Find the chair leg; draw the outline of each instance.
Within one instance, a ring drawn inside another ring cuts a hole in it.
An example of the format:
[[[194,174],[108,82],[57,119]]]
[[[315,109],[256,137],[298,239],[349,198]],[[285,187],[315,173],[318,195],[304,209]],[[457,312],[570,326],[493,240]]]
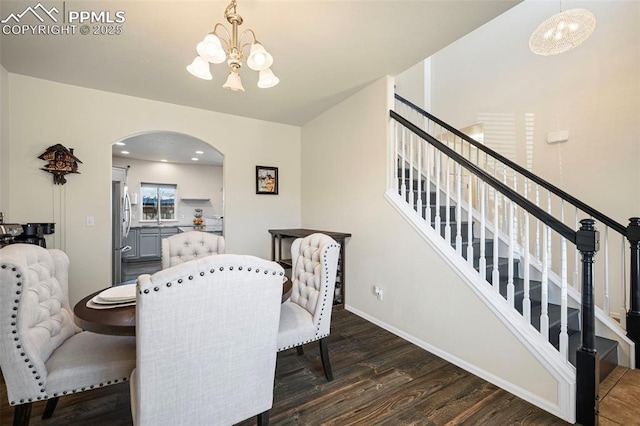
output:
[[[304,350],[302,345],[296,347],[297,353],[300,356],[304,355]]]
[[[320,353],[322,364],[324,369],[325,375],[328,381],[333,381],[333,376],[331,368],[328,350],[328,343],[324,340],[327,338],[323,338],[319,340]]]
[[[26,404],[15,405],[14,416],[13,426],[28,426],[32,409],[32,403],[24,403]]]
[[[257,415],[257,420],[258,426],[268,426],[269,422],[269,410],[265,410],[267,411],[261,413]]]
[[[42,419],[47,419],[51,417],[57,405],[59,397],[55,397],[47,400],[47,403],[43,414]]]

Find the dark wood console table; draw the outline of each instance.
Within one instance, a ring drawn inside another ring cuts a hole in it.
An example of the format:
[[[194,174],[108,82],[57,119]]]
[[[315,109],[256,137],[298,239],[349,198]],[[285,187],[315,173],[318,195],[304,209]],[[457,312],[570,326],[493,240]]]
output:
[[[277,229],[267,231],[272,235],[271,260],[275,261],[285,268],[292,268],[292,259],[289,258],[283,259],[282,252],[282,239],[289,239],[302,238],[315,233],[321,233],[331,237],[340,244],[340,252],[338,272],[336,279],[336,287],[341,287],[341,293],[338,299],[334,294],[334,303],[339,304],[344,304],[345,298],[345,241],[347,237],[351,237],[351,233],[344,233],[328,231],[307,229]],[[276,252],[276,240],[278,247]]]

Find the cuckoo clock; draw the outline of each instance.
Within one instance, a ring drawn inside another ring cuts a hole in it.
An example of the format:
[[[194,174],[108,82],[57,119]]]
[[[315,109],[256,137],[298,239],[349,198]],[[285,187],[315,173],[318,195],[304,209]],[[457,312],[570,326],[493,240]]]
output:
[[[47,164],[40,169],[53,174],[54,184],[58,184],[62,185],[66,183],[65,175],[71,173],[80,173],[78,170],[78,163],[82,163],[74,154],[72,148],[68,149],[59,143],[55,145],[51,146],[42,154],[38,158],[48,162]]]

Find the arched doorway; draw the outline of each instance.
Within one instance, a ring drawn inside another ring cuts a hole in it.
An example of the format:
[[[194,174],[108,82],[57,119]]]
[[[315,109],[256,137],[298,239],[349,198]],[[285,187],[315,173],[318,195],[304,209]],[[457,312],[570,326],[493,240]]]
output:
[[[112,215],[112,285],[135,280],[141,273],[153,273],[160,269],[161,240],[171,235],[191,229],[194,225],[194,215],[202,215],[204,230],[222,235],[224,231],[223,223],[224,211],[223,154],[202,140],[182,133],[163,131],[151,131],[125,137],[112,145],[112,179],[111,183]]]

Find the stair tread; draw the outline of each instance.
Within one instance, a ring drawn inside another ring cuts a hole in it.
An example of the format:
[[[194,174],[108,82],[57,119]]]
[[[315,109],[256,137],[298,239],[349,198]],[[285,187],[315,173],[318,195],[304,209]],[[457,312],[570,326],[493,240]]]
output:
[[[549,302],[548,307],[549,327],[560,324],[561,318],[561,307],[562,306],[550,303]],[[542,305],[536,305],[531,307],[531,323],[540,331],[540,317],[542,310]],[[579,315],[580,311],[579,309],[572,308],[568,307],[567,318],[568,316],[568,323],[570,323],[569,317]],[[571,335],[571,332],[578,332],[579,329],[568,328],[568,334]]]
[[[596,348],[596,352],[600,358],[604,358],[616,350],[618,346],[618,342],[601,336],[596,336],[595,343]],[[574,366],[576,362],[576,352],[581,345],[581,333],[576,333],[569,336],[569,362]]]

